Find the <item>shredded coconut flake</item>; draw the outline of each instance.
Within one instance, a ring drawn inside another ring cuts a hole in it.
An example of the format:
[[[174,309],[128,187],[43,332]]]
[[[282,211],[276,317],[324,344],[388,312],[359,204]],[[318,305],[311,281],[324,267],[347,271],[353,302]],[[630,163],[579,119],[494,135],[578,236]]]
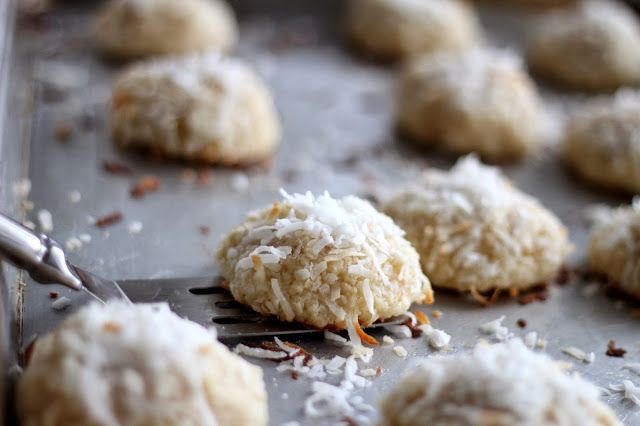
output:
[[[133,221],[129,223],[128,228],[128,232],[131,234],[136,234],[142,231],[143,226],[142,222],[138,221]]]
[[[628,399],[632,401],[636,405],[640,406],[640,387],[637,387],[634,383],[629,380],[623,380],[621,384],[609,384],[610,389],[616,392],[624,392],[624,399]]]
[[[562,352],[578,360],[587,363],[592,363],[595,359],[595,354],[592,352],[588,353],[576,347],[571,346],[562,349]]]
[[[397,356],[402,357],[406,357],[408,354],[407,350],[404,347],[400,346],[395,346],[393,349],[394,352]]]
[[[72,304],[71,300],[68,298],[64,296],[62,296],[55,300],[51,305],[53,309],[58,310],[63,310]]]

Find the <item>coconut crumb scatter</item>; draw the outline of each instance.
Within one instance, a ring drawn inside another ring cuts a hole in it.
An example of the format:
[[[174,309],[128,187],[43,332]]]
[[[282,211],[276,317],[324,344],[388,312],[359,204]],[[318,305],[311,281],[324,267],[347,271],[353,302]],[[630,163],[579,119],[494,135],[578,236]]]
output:
[[[532,331],[530,332],[529,332],[525,335],[524,340],[525,345],[529,348],[534,348],[538,341],[537,331]]]
[[[81,201],[81,199],[82,197],[80,192],[76,190],[69,192],[68,197],[69,202],[72,204],[76,204]]]
[[[479,328],[482,333],[492,336],[495,340],[500,341],[504,341],[511,337],[512,335],[507,327],[502,325],[502,322],[507,318],[503,315],[497,319],[493,320],[481,325]]]
[[[128,232],[131,234],[136,234],[140,233],[143,227],[142,222],[138,221],[133,221],[129,223],[128,228]]]
[[[38,210],[37,216],[42,232],[47,233],[52,232],[54,228],[53,225],[53,220],[52,215],[50,211],[45,209]]]
[[[571,346],[562,349],[562,352],[580,361],[587,363],[592,363],[595,359],[595,354],[592,352],[587,353],[584,351],[576,347]]]
[[[65,250],[66,250],[70,252],[76,251],[81,249],[83,245],[82,241],[78,238],[76,237],[72,237],[68,239],[67,239],[65,243]]]
[[[394,343],[394,339],[387,335],[385,335],[382,340],[383,344],[385,344],[389,345]]]
[[[426,338],[430,346],[435,349],[441,349],[445,347],[449,344],[451,337],[450,335],[443,331],[438,329],[435,329],[431,326],[426,324],[419,326],[423,331]]]
[[[404,347],[400,346],[395,346],[393,349],[394,352],[397,356],[402,357],[406,357],[408,354],[407,350]]]
[[[23,200],[28,197],[32,187],[32,183],[30,179],[24,178],[13,183],[12,189],[15,197],[21,200]]]
[[[71,300],[65,296],[61,297],[60,297],[53,301],[51,305],[53,309],[58,310],[63,310],[72,304]]]

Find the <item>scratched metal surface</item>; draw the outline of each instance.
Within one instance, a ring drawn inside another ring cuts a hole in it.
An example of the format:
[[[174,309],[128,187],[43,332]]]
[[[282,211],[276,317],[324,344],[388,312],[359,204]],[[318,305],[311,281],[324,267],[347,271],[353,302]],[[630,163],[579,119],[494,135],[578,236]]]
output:
[[[17,176],[28,176],[34,184],[30,197],[36,208],[25,216],[35,222],[35,210],[46,208],[54,214],[53,237],[62,242],[86,232],[92,241],[69,255],[71,261],[112,279],[171,278],[216,275],[212,254],[221,234],[243,219],[245,212],[277,200],[280,186],[289,191],[330,191],[335,197],[349,194],[374,195],[418,174],[426,166],[448,167],[452,160],[417,150],[397,139],[392,126],[393,68],[365,61],[343,48],[340,29],[342,1],[336,0],[297,2],[293,0],[255,1],[232,1],[240,20],[240,45],[236,53],[256,67],[272,88],[285,133],[272,169],[248,171],[214,169],[212,181],[201,186],[181,180],[183,165],[149,163],[139,157],[114,149],[109,137],[108,97],[110,81],[121,66],[104,62],[90,47],[90,18],[93,2],[62,2],[47,16],[22,21],[16,26],[11,65],[11,85],[5,123],[3,149],[2,180],[3,194]],[[509,299],[484,309],[462,297],[439,292],[433,306],[418,308],[428,313],[437,308],[445,314],[431,323],[452,335],[452,352],[468,351],[480,336],[478,325],[505,314],[505,324],[519,337],[533,330],[550,343],[545,352],[557,359],[573,362],[560,349],[572,345],[597,354],[593,364],[574,362],[576,370],[602,387],[626,377],[640,384],[640,377],[622,368],[626,363],[640,361],[639,319],[632,320],[628,304],[605,297],[603,290],[585,293],[585,282],[551,287],[549,300],[522,306]],[[541,155],[504,170],[520,187],[534,195],[566,222],[576,249],[571,259],[575,265],[583,261],[587,230],[582,214],[585,206],[601,202],[617,205],[630,199],[593,190],[572,179],[553,148]],[[74,302],[63,312],[53,311],[48,295],[52,288],[27,281],[18,317],[21,330],[19,345],[34,335],[44,333],[85,302],[81,295],[55,288]],[[278,373],[271,362],[251,361],[264,367],[272,425],[296,419],[307,425],[302,408],[312,386],[309,380]],[[403,372],[409,371],[420,359],[433,353],[422,339],[398,341],[409,351],[408,360],[399,359],[388,345],[377,348],[370,367],[383,366],[383,375],[372,380],[372,386],[356,392],[373,406]],[[529,17],[517,11],[503,12],[483,7],[482,16],[490,43],[519,50]],[[52,62],[82,70],[62,92],[34,78],[39,68]],[[564,113],[585,97],[542,87],[556,130]],[[348,353],[317,336],[301,335],[290,339],[321,358]],[[162,180],[162,189],[140,200],[132,200],[127,193],[135,178],[151,172]],[[640,411],[618,395],[604,398],[626,424],[640,424]],[[136,169],[133,178],[104,174],[99,165],[106,159],[118,160]],[[98,230],[90,221],[115,210],[124,213],[124,222]],[[624,359],[605,357],[604,352],[610,338],[629,351]],[[63,144],[53,134],[61,124],[73,126],[71,139]],[[1,210],[17,217],[24,214],[8,194]],[[128,233],[128,224],[136,219],[144,226],[139,234]],[[76,205],[68,201],[70,191],[79,191],[83,197]],[[525,330],[515,326],[519,317],[528,321]],[[209,226],[210,233],[203,236],[198,227]],[[313,424],[331,424],[340,419],[328,419]],[[372,334],[379,339],[385,333],[377,329]],[[370,413],[369,422],[374,422],[378,413]]]

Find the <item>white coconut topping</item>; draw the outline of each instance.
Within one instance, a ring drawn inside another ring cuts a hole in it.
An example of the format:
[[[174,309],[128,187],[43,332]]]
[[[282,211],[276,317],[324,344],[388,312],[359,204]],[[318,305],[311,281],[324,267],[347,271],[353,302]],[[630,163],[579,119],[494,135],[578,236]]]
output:
[[[632,401],[636,405],[640,406],[640,387],[637,387],[634,383],[629,380],[623,380],[621,384],[610,384],[609,386],[613,391],[618,392],[624,392],[624,398]]]
[[[507,327],[502,325],[502,322],[507,318],[503,315],[497,319],[488,322],[484,324],[479,327],[480,331],[485,334],[490,335],[497,341],[502,341],[506,340],[512,336]]]
[[[595,359],[595,355],[592,351],[588,353],[576,347],[571,346],[562,349],[562,352],[580,361],[587,363],[592,363]]]
[[[250,347],[243,344],[239,344],[234,348],[234,352],[240,354],[256,358],[267,359],[283,359],[287,357],[287,352],[279,352],[258,348]]]
[[[72,304],[71,300],[68,298],[64,296],[57,298],[51,305],[53,309],[58,310],[63,310]]]
[[[385,335],[382,340],[383,344],[385,344],[389,345],[394,343],[394,339],[387,335]]]
[[[45,209],[42,209],[38,211],[37,215],[41,230],[45,233],[49,233],[53,231],[53,221],[51,212]]]

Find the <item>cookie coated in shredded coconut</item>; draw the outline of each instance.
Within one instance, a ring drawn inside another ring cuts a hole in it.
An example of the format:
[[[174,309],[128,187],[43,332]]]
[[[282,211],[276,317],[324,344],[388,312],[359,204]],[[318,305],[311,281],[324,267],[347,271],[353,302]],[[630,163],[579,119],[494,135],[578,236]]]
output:
[[[621,2],[609,0],[584,0],[559,10],[543,15],[532,29],[527,41],[527,61],[535,71],[560,83],[580,89],[593,90],[606,90],[640,83],[640,51],[637,47],[640,43],[640,23],[630,8]]]
[[[590,101],[570,117],[566,128],[564,141],[565,157],[568,163],[576,173],[588,181],[599,186],[627,191],[633,193],[640,193],[640,91],[632,89],[619,89],[614,96],[603,96]]]
[[[390,216],[407,232],[406,236],[420,254],[423,269],[434,285],[461,291],[517,288],[525,289],[554,276],[570,250],[566,229],[555,215],[546,209],[534,198],[513,187],[497,168],[482,165],[473,155],[460,159],[450,171],[428,170],[417,181],[398,188],[382,205],[382,210]]]
[[[638,255],[640,248],[640,198],[635,197],[631,206],[623,206],[614,209],[604,208],[599,209],[597,216],[593,218],[594,222],[591,232],[588,249],[588,257],[589,265],[592,269],[606,274],[610,279],[610,284],[635,297],[640,299],[640,259]]]
[[[218,163],[230,165],[257,163],[272,156],[280,139],[280,125],[269,90],[261,80],[248,66],[238,59],[224,58],[214,52],[171,57],[138,63],[126,70],[116,79],[112,91],[112,132],[116,143],[122,147],[145,148],[173,158],[209,163]]]
[[[17,411],[23,426],[66,425],[188,425],[266,425],[268,421],[266,393],[261,370],[232,353],[202,326],[180,318],[170,311],[167,304],[135,304],[114,303],[105,305],[94,303],[83,308],[65,320],[59,328],[38,339],[17,391]]]
[[[511,51],[482,48],[475,48],[462,52],[438,52],[432,55],[417,56],[404,67],[400,75],[396,99],[397,106],[396,121],[400,132],[419,144],[439,146],[449,151],[459,154],[475,152],[484,157],[498,159],[512,159],[521,157],[530,152],[540,144],[542,133],[542,121],[541,101],[534,84],[523,69],[521,59]]]
[[[416,426],[421,425],[445,426],[544,425],[583,426],[611,425],[621,425],[612,410],[599,401],[599,389],[579,376],[565,374],[548,356],[532,352],[519,340],[515,339],[503,344],[477,345],[473,353],[450,356],[439,356],[428,359],[419,367],[399,380],[395,386],[381,402],[381,417],[378,426]]]
[[[235,227],[223,239],[217,250],[216,259],[234,297],[239,301],[266,315],[276,315],[283,321],[296,321],[318,328],[353,328],[354,321],[366,327],[377,320],[398,315],[406,311],[412,302],[431,302],[433,298],[430,282],[421,271],[417,252],[403,236],[404,232],[387,216],[378,212],[369,202],[353,196],[333,200],[327,192],[316,197],[310,193],[289,195],[283,191],[283,199],[268,206],[250,213],[244,223]]]
[[[107,55],[122,58],[130,58],[157,55],[177,54],[196,51],[213,50],[224,52],[231,50],[237,42],[237,26],[232,9],[223,0],[109,0],[100,10],[95,21],[95,38],[98,48]]]
[[[463,0],[352,0],[348,2],[347,21],[347,33],[352,43],[365,52],[382,59],[397,59],[420,53],[428,53],[438,50],[463,50],[477,43],[481,36],[481,30],[473,7]]]

